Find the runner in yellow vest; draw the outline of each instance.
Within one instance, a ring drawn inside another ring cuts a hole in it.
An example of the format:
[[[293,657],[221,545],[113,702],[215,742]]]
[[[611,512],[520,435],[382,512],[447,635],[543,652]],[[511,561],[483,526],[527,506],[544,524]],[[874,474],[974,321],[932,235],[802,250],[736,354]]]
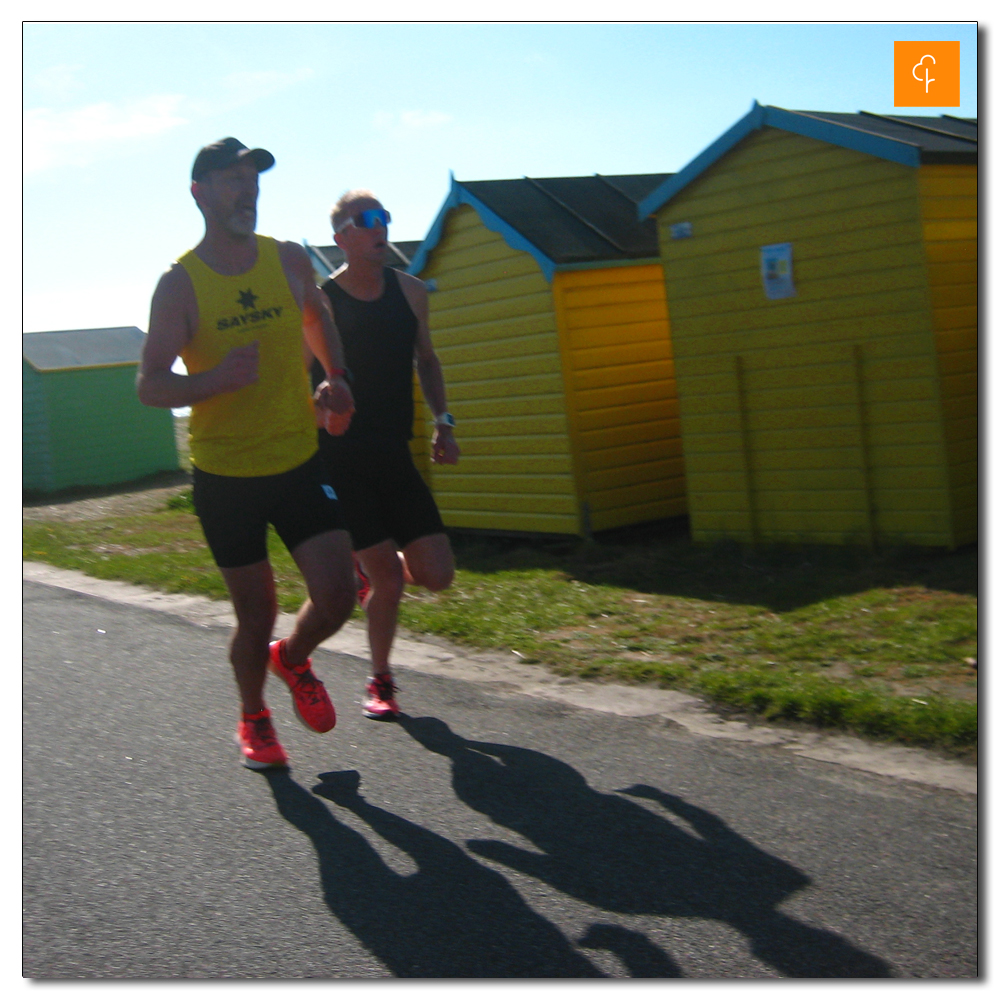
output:
[[[353,398],[344,377],[342,346],[327,300],[315,284],[311,265],[302,247],[255,234],[258,174],[274,165],[274,156],[230,137],[204,147],[193,162],[191,192],[205,219],[205,236],[163,275],[155,291],[137,384],[140,401],[157,407],[191,407],[190,430],[194,503],[208,544],[228,588],[238,620],[229,651],[243,708],[236,733],[245,766],[257,769],[287,765],[287,757],[276,736],[263,696],[268,667],[289,685],[298,717],[311,729],[323,733],[334,727],[337,715],[323,685],[311,670],[311,652],[345,623],[354,606],[354,577],[349,535],[343,527],[335,493],[327,481],[317,450],[316,422],[343,434],[353,411]],[[271,642],[277,611],[274,580],[266,545],[268,523],[272,524],[303,573],[309,595],[288,638]],[[312,396],[306,365],[309,352],[322,364],[326,377]],[[178,356],[185,362],[187,375],[171,370]]]

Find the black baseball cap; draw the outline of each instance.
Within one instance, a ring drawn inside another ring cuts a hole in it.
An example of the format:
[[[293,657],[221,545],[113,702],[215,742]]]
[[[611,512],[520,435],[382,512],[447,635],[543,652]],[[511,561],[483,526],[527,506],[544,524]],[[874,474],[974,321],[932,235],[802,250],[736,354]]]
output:
[[[203,147],[196,156],[192,169],[192,181],[198,181],[211,170],[224,169],[247,157],[251,158],[259,172],[263,172],[271,168],[275,162],[273,155],[265,149],[250,149],[244,144],[233,137],[226,137]]]

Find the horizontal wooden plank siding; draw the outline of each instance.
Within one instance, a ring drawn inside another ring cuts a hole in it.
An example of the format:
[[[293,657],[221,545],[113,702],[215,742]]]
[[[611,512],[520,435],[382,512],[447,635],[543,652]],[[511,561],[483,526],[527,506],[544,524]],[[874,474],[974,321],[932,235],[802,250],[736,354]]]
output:
[[[51,371],[41,376],[49,418],[49,441],[51,468],[51,489],[127,482],[155,472],[178,469],[178,461],[173,416],[170,410],[143,406],[135,393],[135,365],[77,370]]]
[[[933,324],[941,376],[942,408],[956,545],[974,541],[978,535],[978,253],[977,229],[978,203],[978,167],[971,165],[925,165],[920,168],[918,176],[932,309]],[[947,219],[951,226],[941,225]]]
[[[462,453],[458,466],[428,465],[430,481],[446,527],[470,529],[578,534],[580,522],[559,346],[551,289],[531,255],[510,248],[500,236],[485,228],[473,207],[463,205],[448,214],[444,233],[420,276],[437,286],[430,296],[430,323],[433,342],[444,371],[449,407],[458,422],[457,436]]]
[[[55,488],[53,475],[49,429],[50,420],[42,381],[44,377],[26,361],[22,360],[22,489],[49,492]]]
[[[676,386],[663,273],[660,264],[644,265],[556,272],[552,288],[562,345],[562,359],[582,499],[587,505],[590,528],[597,531],[686,513],[686,496]]]
[[[950,486],[941,416],[941,384],[945,369],[957,401],[969,393],[968,342],[960,336],[950,341],[952,358],[940,369],[931,310],[967,310],[970,303],[956,290],[968,275],[965,259],[953,248],[941,253],[940,294],[935,300],[928,286],[926,227],[916,169],[767,127],[748,136],[664,206],[657,216],[670,319],[693,538],[701,541],[733,536],[742,540],[839,543],[870,542],[952,545]],[[795,297],[769,301],[760,274],[760,246],[791,242]],[[967,224],[962,214],[939,208],[930,222],[939,227]],[[671,224],[690,222],[691,238],[671,239]],[[949,332],[957,330],[968,312],[949,313]],[[955,421],[966,415],[959,404]]]

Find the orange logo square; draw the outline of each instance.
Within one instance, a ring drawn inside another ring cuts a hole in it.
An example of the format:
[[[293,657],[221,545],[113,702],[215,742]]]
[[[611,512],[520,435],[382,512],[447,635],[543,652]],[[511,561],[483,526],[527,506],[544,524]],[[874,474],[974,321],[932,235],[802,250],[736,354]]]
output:
[[[894,107],[958,107],[960,103],[960,41],[895,41],[894,46]]]

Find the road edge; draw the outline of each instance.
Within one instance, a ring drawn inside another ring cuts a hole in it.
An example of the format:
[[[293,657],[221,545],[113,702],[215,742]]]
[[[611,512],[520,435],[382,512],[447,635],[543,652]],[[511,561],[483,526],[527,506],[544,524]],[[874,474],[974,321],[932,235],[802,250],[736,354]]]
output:
[[[393,648],[393,662],[396,667],[471,682],[503,686],[525,695],[561,702],[579,708],[630,717],[659,716],[698,736],[772,746],[801,757],[970,795],[978,793],[978,768],[920,749],[876,743],[857,737],[726,720],[710,709],[703,699],[684,692],[592,682],[559,677],[539,666],[522,662],[514,654],[469,651],[435,638],[400,633]],[[76,571],[28,561],[22,563],[22,579],[179,617],[203,627],[232,627],[234,621],[230,604],[201,597],[166,593],[127,583],[98,579]],[[350,620],[337,634],[320,645],[323,650],[368,660],[368,647],[364,626]],[[289,632],[295,616],[280,614],[276,627],[278,635]]]

